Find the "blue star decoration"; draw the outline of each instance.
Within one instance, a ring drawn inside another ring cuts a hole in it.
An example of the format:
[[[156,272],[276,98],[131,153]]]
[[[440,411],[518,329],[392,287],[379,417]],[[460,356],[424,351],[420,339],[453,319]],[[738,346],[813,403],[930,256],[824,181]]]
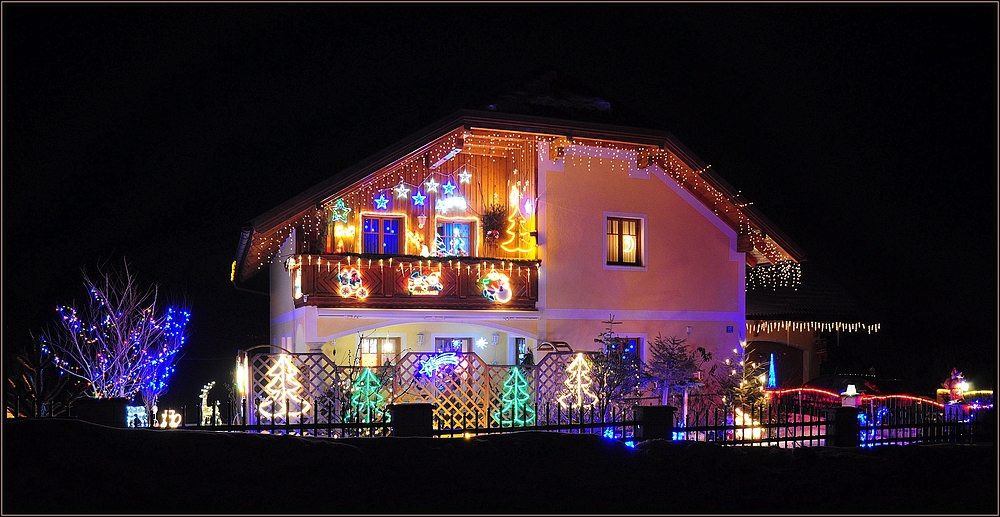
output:
[[[386,210],[389,199],[385,197],[385,193],[380,193],[379,197],[375,199],[376,209],[382,210]]]
[[[423,195],[418,191],[412,198],[414,205],[424,206],[425,201],[426,197],[427,196]]]
[[[471,174],[467,170],[463,169],[461,173],[458,174],[458,175],[460,179],[460,183],[468,183],[470,182]]]
[[[453,195],[456,188],[456,185],[452,184],[450,180],[443,187],[443,188],[445,195]]]
[[[348,215],[351,209],[345,205],[343,198],[339,198],[334,204],[332,208],[332,218],[334,222],[338,221],[346,223],[348,222]]]

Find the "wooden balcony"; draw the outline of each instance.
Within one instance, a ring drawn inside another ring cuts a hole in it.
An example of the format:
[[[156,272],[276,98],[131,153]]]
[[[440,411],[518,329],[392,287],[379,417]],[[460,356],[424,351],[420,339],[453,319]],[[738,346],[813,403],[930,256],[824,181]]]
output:
[[[309,306],[332,308],[391,308],[483,310],[536,310],[540,260],[515,260],[505,261],[467,257],[431,257],[345,254],[341,255],[314,255],[296,255],[293,267],[301,270],[301,297],[295,300],[296,307]]]

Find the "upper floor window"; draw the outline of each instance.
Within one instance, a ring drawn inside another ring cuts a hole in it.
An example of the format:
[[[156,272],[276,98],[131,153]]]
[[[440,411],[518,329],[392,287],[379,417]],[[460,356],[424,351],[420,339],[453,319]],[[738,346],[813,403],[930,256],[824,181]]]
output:
[[[436,234],[434,255],[439,256],[470,256],[471,246],[472,242],[471,238],[474,234],[474,229],[472,223],[468,222],[439,221],[436,226]]]
[[[607,216],[607,236],[606,247],[607,251],[606,264],[616,266],[643,266],[642,220],[638,218],[618,217]]]
[[[401,254],[402,232],[401,225],[402,217],[376,217],[367,215],[362,218],[362,249],[364,253],[393,254]]]

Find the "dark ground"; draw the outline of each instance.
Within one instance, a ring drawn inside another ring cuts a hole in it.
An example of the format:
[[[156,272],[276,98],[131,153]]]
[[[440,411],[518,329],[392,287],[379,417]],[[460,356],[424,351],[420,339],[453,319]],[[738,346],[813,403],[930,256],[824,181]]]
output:
[[[883,446],[869,450],[828,447],[782,449],[771,447],[725,447],[713,444],[649,440],[632,449],[596,436],[532,432],[463,439],[409,438],[358,438],[337,440],[185,430],[119,429],[71,419],[6,420],[3,430],[3,513],[94,513],[321,514],[386,513],[393,514],[604,513],[841,514],[845,513],[998,514],[996,444]]]

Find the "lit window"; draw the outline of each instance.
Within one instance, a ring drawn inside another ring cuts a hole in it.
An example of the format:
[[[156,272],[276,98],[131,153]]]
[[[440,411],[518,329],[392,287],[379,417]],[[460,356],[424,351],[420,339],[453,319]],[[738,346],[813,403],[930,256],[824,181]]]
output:
[[[447,337],[443,338],[435,338],[435,352],[450,352],[461,353],[465,351],[472,351],[472,337],[464,338]]]
[[[435,254],[438,256],[470,256],[470,235],[474,235],[472,231],[472,224],[468,222],[437,222],[437,234],[435,244]]]
[[[381,366],[387,364],[395,364],[399,354],[400,348],[400,338],[396,337],[394,338],[363,338],[361,341],[361,347],[360,364],[364,367],[370,367]]]
[[[607,265],[632,266],[643,266],[642,256],[641,223],[640,219],[618,217],[607,217]]]
[[[362,241],[364,253],[395,254],[400,254],[401,235],[400,224],[402,219],[398,217],[367,217],[363,217],[362,226],[363,231]]]

